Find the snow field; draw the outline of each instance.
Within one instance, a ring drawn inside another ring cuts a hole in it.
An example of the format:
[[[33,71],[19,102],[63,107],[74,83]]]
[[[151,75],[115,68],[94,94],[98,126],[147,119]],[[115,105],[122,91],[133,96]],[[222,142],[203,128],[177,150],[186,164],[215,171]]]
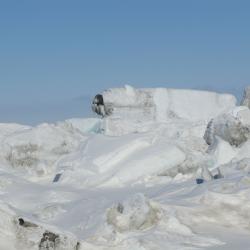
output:
[[[250,122],[250,112],[248,108],[235,106],[235,100],[233,96],[200,91],[164,89],[135,89],[127,85],[125,88],[108,90],[103,94],[113,111],[112,115],[103,119],[72,119],[54,124],[44,124],[34,127],[11,124],[0,124],[0,194],[1,198],[0,211],[0,250],[41,250],[48,249],[67,250],[181,250],[220,249],[235,250],[232,246],[232,232],[227,231],[230,226],[242,250],[248,249],[250,241],[246,236],[250,233],[249,223],[250,156],[248,130]],[[218,166],[224,178],[214,180],[213,176],[218,173]],[[204,183],[197,185],[195,181],[197,177],[205,179]],[[19,218],[24,218],[29,226],[20,225]],[[211,143],[207,144],[203,137],[205,133]],[[61,175],[53,182],[57,174]],[[212,120],[211,124],[207,127],[208,122]],[[245,241],[240,245],[241,238]]]

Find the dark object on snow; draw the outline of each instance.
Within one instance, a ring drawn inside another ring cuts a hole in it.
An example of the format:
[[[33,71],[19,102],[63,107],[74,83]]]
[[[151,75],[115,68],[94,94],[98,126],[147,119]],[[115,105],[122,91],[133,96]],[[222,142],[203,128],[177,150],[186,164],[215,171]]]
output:
[[[124,211],[124,207],[120,202],[117,207],[117,211],[122,214]]]
[[[213,179],[219,179],[224,178],[224,177],[219,168],[217,170],[218,173],[213,176]]]
[[[198,184],[202,184],[204,181],[204,179],[198,178],[196,180],[197,185]]]
[[[221,179],[223,177],[218,174],[217,174],[213,176],[213,179]]]
[[[103,96],[101,94],[97,94],[93,100],[92,105],[92,110],[99,115],[104,116],[105,116],[105,110]]]
[[[37,225],[33,223],[26,221],[22,218],[19,218],[18,221],[19,221],[19,225],[25,227],[37,227]]]
[[[59,243],[59,235],[57,235],[48,231],[44,231],[46,232],[44,233],[39,245],[39,250],[50,249],[55,249],[55,248]]]
[[[94,98],[92,102],[92,110],[97,114],[102,116],[102,117],[111,115],[113,111],[113,107],[112,104],[108,103],[104,103],[103,95],[99,94],[97,94]]]
[[[211,119],[207,125],[207,127],[205,133],[203,137],[206,142],[208,145],[212,145],[212,144],[214,141],[213,127],[214,119]]]
[[[56,174],[53,180],[53,182],[58,182],[62,174],[61,173],[57,173],[59,174]]]
[[[43,236],[39,244],[39,250],[59,249],[57,250],[61,249],[61,244],[65,243],[64,242],[64,240],[61,241],[60,236],[54,233],[47,231],[46,230],[43,234]],[[77,242],[77,243],[74,247],[74,250],[78,250],[80,249],[80,242]],[[72,248],[69,249],[71,249],[73,250]]]
[[[24,220],[21,218],[19,218],[19,225],[23,226],[24,224]]]
[[[95,104],[99,106],[100,105],[104,105],[103,96],[101,94],[97,94],[94,99],[93,102],[93,104]]]
[[[75,245],[75,250],[79,250],[80,248],[80,242],[77,242],[76,247]]]

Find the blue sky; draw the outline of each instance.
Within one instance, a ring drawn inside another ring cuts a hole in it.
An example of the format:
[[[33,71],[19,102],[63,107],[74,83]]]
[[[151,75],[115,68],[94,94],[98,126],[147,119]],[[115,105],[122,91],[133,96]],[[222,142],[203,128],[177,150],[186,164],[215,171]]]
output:
[[[43,121],[54,121],[77,116],[87,116],[91,114],[88,103],[93,95],[107,88],[129,84],[136,87],[151,87],[192,88],[205,89],[232,93],[240,97],[244,87],[250,83],[250,1],[210,0],[150,0],[77,0],[39,0],[22,1],[2,0],[0,4],[0,122],[18,122],[34,124]]]

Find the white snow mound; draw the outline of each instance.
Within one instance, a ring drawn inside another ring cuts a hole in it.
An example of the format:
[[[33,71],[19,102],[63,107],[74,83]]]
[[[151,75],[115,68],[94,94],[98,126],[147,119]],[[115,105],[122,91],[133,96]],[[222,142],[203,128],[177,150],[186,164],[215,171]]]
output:
[[[126,231],[137,230],[142,230],[147,229],[153,226],[158,223],[159,217],[159,210],[142,194],[136,194],[127,200],[114,206],[107,211],[107,223],[114,226],[115,229],[120,232]]]

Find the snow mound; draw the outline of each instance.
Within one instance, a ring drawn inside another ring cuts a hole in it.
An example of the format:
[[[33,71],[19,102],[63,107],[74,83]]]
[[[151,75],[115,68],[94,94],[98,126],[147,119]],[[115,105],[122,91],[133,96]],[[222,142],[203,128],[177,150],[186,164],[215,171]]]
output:
[[[224,193],[220,193],[215,190],[208,192],[201,197],[201,204],[203,205],[200,211],[196,211],[196,221],[202,220],[204,224],[204,222],[214,223],[218,223],[227,227],[233,227],[242,228],[250,230],[249,222],[250,216],[249,207],[250,209],[249,194],[249,187],[245,190],[238,190],[237,186],[235,186],[235,192],[231,193],[234,187],[231,185],[225,184],[224,188]],[[227,186],[230,188],[231,192],[226,192]],[[246,179],[243,180],[246,181]]]
[[[115,229],[120,232],[138,230],[143,230],[148,229],[153,226],[156,225],[159,219],[159,213],[160,215],[159,209],[154,206],[143,194],[136,194],[127,200],[114,206],[107,211],[107,223],[114,226]]]
[[[62,174],[59,183],[75,183],[73,184],[80,187],[87,186],[121,186],[139,182],[148,176],[167,175],[175,176],[179,172],[187,173],[194,172],[199,165],[203,160],[202,152],[206,152],[207,146],[203,139],[192,136],[187,131],[183,131],[183,135],[172,133],[169,128],[164,127],[153,133],[147,133],[129,134],[118,137],[112,137],[101,134],[96,134],[92,136],[75,152],[62,158],[57,164],[57,172]],[[176,136],[180,139],[177,144],[175,140]],[[177,172],[173,169],[178,168]],[[173,171],[168,172],[171,168]]]
[[[247,141],[250,136],[250,110],[245,107],[237,107],[230,112],[216,117],[209,122],[205,133],[204,138],[208,145],[212,145],[215,141],[215,137],[217,136],[230,143],[231,145],[238,146]]]
[[[0,142],[1,154],[2,160],[15,169],[28,172],[32,175],[39,176],[47,175],[53,173],[54,169],[54,164],[59,158],[72,152],[77,149],[80,143],[85,137],[79,130],[71,126],[67,122],[55,125],[53,124],[42,124],[33,128],[28,128],[16,131],[7,136]]]
[[[0,206],[0,249],[7,249],[12,250],[16,249],[23,250],[38,250],[52,249],[69,250],[76,250],[80,248],[76,248],[79,244],[76,239],[72,234],[63,232],[53,227],[49,226],[49,230],[45,229],[43,225],[31,222],[25,219],[18,217],[15,211],[11,207],[6,204],[1,203]]]

